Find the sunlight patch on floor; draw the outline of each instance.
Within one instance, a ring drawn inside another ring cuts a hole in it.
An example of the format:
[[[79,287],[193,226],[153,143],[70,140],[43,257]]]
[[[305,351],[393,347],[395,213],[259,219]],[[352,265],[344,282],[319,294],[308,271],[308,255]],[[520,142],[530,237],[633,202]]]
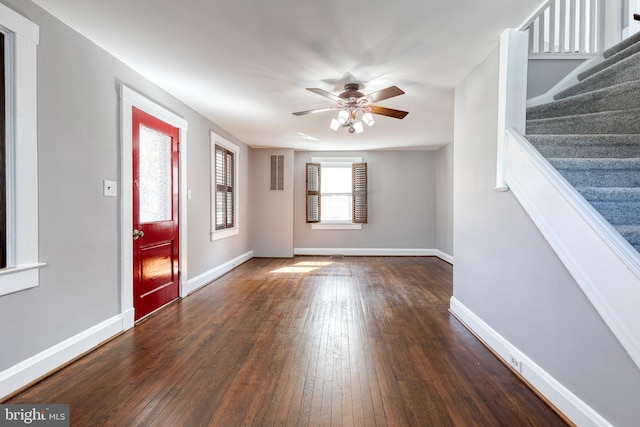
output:
[[[307,273],[315,270],[322,267],[327,266],[334,262],[323,262],[303,261],[295,264],[291,266],[284,267],[270,272],[275,273]]]

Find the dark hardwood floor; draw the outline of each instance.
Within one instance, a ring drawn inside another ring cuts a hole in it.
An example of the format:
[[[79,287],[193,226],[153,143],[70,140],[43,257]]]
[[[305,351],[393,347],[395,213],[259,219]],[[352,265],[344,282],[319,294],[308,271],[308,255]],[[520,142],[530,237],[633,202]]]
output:
[[[531,391],[447,311],[452,289],[452,266],[438,259],[427,257],[297,257],[293,259],[253,259],[203,289],[153,315],[130,330],[5,403],[70,403],[72,426],[392,426],[566,426],[562,419]]]

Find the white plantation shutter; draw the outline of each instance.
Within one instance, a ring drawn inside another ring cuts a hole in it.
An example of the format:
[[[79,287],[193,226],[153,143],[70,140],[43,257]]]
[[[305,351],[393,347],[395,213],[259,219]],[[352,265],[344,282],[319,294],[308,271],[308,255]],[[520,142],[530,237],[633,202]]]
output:
[[[234,153],[216,144],[215,149],[215,183],[216,187],[215,196],[215,229],[217,230],[234,227],[235,210],[234,201]]]

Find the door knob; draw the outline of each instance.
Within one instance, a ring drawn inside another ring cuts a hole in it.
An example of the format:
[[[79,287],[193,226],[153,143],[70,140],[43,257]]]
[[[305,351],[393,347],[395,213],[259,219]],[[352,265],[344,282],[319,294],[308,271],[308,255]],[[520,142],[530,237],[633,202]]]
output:
[[[134,229],[132,234],[133,240],[136,240],[141,237],[144,237],[144,232],[140,230],[136,229]]]

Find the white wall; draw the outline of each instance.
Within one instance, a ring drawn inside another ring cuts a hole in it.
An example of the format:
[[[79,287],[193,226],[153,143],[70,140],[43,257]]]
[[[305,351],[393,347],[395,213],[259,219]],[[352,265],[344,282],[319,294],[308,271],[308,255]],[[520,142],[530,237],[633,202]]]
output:
[[[254,256],[259,257],[293,257],[293,214],[294,210],[293,199],[294,188],[293,169],[294,151],[290,149],[252,149],[252,159],[251,166],[253,175],[251,191],[254,209],[252,233],[252,245]],[[284,155],[284,191],[270,191],[269,185],[270,167],[269,154],[279,154]]]
[[[320,248],[413,249],[435,249],[435,220],[436,210],[435,206],[436,172],[434,151],[368,151],[366,152],[296,152],[294,165],[295,192],[294,227],[294,244],[296,249]],[[360,157],[368,164],[368,224],[364,224],[362,230],[312,230],[311,225],[306,223],[305,210],[305,165],[313,156]]]
[[[552,59],[547,57],[543,59],[539,58],[529,59],[528,63],[527,84],[527,100],[546,93],[564,78],[573,71],[585,61],[584,59]]]
[[[640,373],[608,328],[513,196],[508,192],[502,193],[492,190],[495,183],[498,75],[498,49],[478,66],[455,91],[454,160],[454,298],[564,387],[615,426],[635,426],[640,418],[640,406],[636,403],[640,392]]]
[[[251,180],[250,153],[246,146],[229,135],[225,135],[241,147],[240,169],[240,223],[245,225],[239,236],[216,242],[209,241],[210,219],[209,130],[224,133],[212,123],[160,89],[28,0],[0,0],[4,3],[40,26],[40,44],[38,48],[38,120],[40,261],[48,263],[41,271],[40,287],[0,297],[0,376],[19,363],[118,315],[120,311],[119,221],[119,199],[102,196],[103,179],[118,181],[120,177],[120,132],[118,87],[124,84],[188,120],[188,185],[192,190],[192,199],[188,203],[188,230],[189,278],[203,274],[230,260],[250,251],[251,208],[248,188]]]
[[[448,261],[453,261],[449,257],[453,257],[453,200],[453,142],[439,149],[436,153],[436,243],[436,249],[447,255]]]

